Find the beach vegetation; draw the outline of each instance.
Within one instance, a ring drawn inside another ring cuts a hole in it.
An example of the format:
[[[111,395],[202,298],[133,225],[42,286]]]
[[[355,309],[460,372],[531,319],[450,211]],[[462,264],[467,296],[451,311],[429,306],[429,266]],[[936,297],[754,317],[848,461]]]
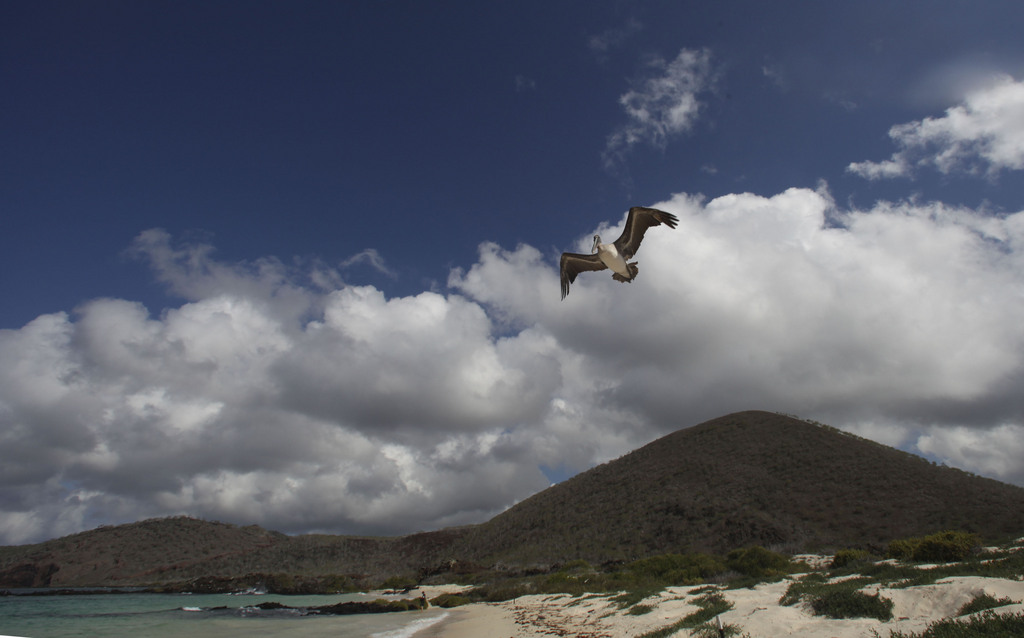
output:
[[[586,560],[580,559],[575,559],[567,562],[561,567],[560,571],[573,572],[589,572],[593,571],[593,567]]]
[[[739,625],[735,625],[730,623],[723,623],[720,629],[717,622],[710,622],[710,621],[692,629],[691,636],[695,638],[720,638],[720,636],[742,638],[751,638],[750,633],[742,633],[742,629]]]
[[[645,633],[636,638],[669,638],[673,636],[682,629],[682,621],[678,621],[674,623]]]
[[[968,618],[944,619],[931,624],[922,633],[907,633],[891,630],[888,638],[984,638],[989,637],[998,638],[1024,635],[1024,613],[1008,614],[1001,615],[991,611],[987,611]],[[880,637],[876,630],[874,636]]]
[[[594,591],[594,589],[591,585],[591,578],[583,575],[569,573],[564,571],[560,571],[546,576],[538,585],[539,593],[563,593],[575,596]],[[594,574],[596,584],[597,575]]]
[[[654,605],[639,603],[630,607],[627,614],[632,615],[643,615],[652,612],[656,608]]]
[[[477,600],[498,601],[529,594],[568,594],[574,596],[598,592],[623,592],[614,599],[623,608],[630,607],[670,586],[681,586],[701,584],[727,570],[723,558],[704,554],[665,554],[640,559],[602,572],[584,561],[571,561],[564,564],[555,572],[514,575],[480,574],[480,584],[466,594]]]
[[[579,598],[585,594],[617,592],[612,599],[620,609],[639,608],[629,613],[645,612],[645,600],[669,587],[708,584],[690,594],[712,594],[722,586],[735,589],[781,578],[799,568],[788,556],[756,545],[729,552],[725,557],[699,553],[658,555],[598,568],[583,560],[569,560],[558,566],[556,571],[526,571],[518,573],[483,571],[473,576],[478,586],[461,595],[471,602],[498,602],[526,595],[565,594]],[[892,612],[888,599],[858,591],[869,585],[880,584],[889,587],[906,587],[929,584],[949,576],[970,575],[1017,578],[1024,572],[1024,551],[995,549],[982,553],[972,551],[964,561],[925,566],[893,561],[872,562],[872,555],[864,549],[839,550],[828,571],[813,572],[790,584],[780,603],[788,606],[803,601],[818,614],[834,617],[884,617]],[[960,536],[939,533],[929,540],[943,542],[962,540]]]
[[[474,601],[465,595],[448,593],[437,596],[429,601],[431,605],[443,608],[451,608],[469,604]]]
[[[836,552],[830,564],[830,569],[840,569],[852,565],[858,565],[867,562],[870,558],[870,554],[866,550],[854,549],[843,549]]]
[[[501,602],[514,599],[523,596],[547,592],[539,591],[535,583],[529,579],[505,579],[484,584],[468,591],[464,594],[474,602]]]
[[[892,618],[893,601],[877,594],[871,595],[861,591],[864,586],[874,582],[871,578],[852,578],[831,583],[822,575],[812,575],[791,584],[779,602],[786,606],[794,605],[802,601],[806,601],[815,615],[819,615],[837,619],[867,617],[887,621]]]
[[[687,629],[693,630],[693,635],[720,636],[717,624],[710,624],[712,619],[733,607],[720,592],[716,591],[698,596],[693,602],[699,609],[669,625],[641,635],[639,638],[667,638],[682,630]],[[728,637],[738,635],[740,628],[730,625],[723,625],[723,630]],[[712,628],[714,633],[708,633],[709,628]]]
[[[708,578],[723,571],[725,567],[721,559],[707,554],[691,553],[693,554],[663,554],[635,561],[627,565],[626,571],[629,576],[638,582],[657,583],[663,586],[672,586],[693,585],[702,583]]]
[[[887,557],[907,562],[936,562],[941,563],[963,561],[976,551],[980,545],[980,540],[976,534],[960,531],[949,530],[922,537],[914,537],[890,541],[887,551]]]
[[[795,565],[789,557],[783,554],[769,550],[760,546],[752,546],[747,548],[731,550],[726,557],[726,567],[745,576],[763,581],[778,578],[792,571]]]
[[[676,635],[679,631],[691,629],[690,635],[696,638],[718,638],[722,636],[730,638],[750,638],[749,634],[742,633],[742,627],[728,623],[723,623],[720,629],[716,622],[707,622],[692,628],[688,625],[685,618],[667,626],[642,634],[637,638],[670,638]]]
[[[862,591],[837,588],[823,593],[811,599],[810,604],[814,614],[836,619],[851,618],[876,618],[884,623],[892,619],[893,601],[878,594],[871,595]]]
[[[617,604],[620,609],[630,608],[643,603],[640,602],[657,594],[661,590],[649,589],[635,589],[626,591],[612,598],[611,601]]]
[[[959,576],[981,576],[993,578],[1004,578],[1019,579],[1024,572],[1024,552],[996,550],[985,553],[972,554],[965,560],[925,567],[887,561],[856,566],[856,570],[860,575],[867,576],[893,587],[910,587],[931,584],[943,578]],[[845,570],[837,570],[840,574]]]
[[[687,622],[686,627],[695,627],[732,608],[734,606],[718,591],[704,594],[696,598],[693,602],[698,606],[698,610],[687,615],[683,620]]]
[[[807,596],[812,595],[821,591],[827,586],[827,576],[823,573],[813,573],[791,583],[779,601],[781,605],[788,606],[795,605]]]
[[[1008,598],[1002,598],[998,599],[986,593],[980,593],[962,606],[956,616],[963,616],[1012,604],[1016,602]]]

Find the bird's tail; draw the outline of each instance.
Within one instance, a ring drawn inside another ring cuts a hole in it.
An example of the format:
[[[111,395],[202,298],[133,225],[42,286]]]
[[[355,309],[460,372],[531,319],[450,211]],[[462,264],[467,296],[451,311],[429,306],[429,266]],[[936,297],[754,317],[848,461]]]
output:
[[[625,282],[630,282],[636,277],[638,273],[638,269],[637,262],[627,263],[627,266],[630,276],[628,279],[614,272],[612,276],[616,281]]]

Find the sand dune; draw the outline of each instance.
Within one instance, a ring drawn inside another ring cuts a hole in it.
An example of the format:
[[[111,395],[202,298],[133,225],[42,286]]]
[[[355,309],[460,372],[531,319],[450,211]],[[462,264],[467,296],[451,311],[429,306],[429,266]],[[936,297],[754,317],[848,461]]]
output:
[[[893,620],[886,622],[864,618],[838,620],[814,615],[807,604],[783,606],[778,603],[791,582],[800,576],[794,576],[776,583],[764,584],[748,589],[718,590],[733,607],[720,615],[722,622],[753,638],[796,636],[811,638],[856,638],[878,636],[886,638],[891,631],[920,632],[933,622],[955,616],[964,604],[983,592],[998,599],[1009,598],[1017,603],[996,608],[996,613],[1018,613],[1024,610],[1024,581],[971,576],[946,578],[929,585],[895,589],[872,584],[863,589],[868,594],[878,594],[893,601]],[[423,638],[528,638],[546,636],[585,638],[629,638],[668,626],[699,609],[694,600],[707,591],[707,586],[694,587],[671,587],[643,601],[652,610],[639,615],[620,608],[613,600],[615,594],[593,594],[576,597],[565,595],[535,595],[499,603],[469,605],[455,609],[448,620],[417,635]],[[690,636],[690,630],[681,629],[676,636]],[[441,591],[428,588],[427,596]]]

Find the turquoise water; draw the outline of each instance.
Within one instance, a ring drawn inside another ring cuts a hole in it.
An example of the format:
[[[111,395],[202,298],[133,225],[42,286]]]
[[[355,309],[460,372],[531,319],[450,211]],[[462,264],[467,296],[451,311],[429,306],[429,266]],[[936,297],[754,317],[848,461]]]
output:
[[[34,638],[106,637],[189,638],[284,636],[300,638],[406,638],[418,630],[439,622],[448,614],[440,609],[392,613],[343,616],[304,616],[293,610],[262,611],[251,606],[264,602],[278,602],[291,607],[319,606],[354,600],[367,600],[363,595],[302,596],[264,595],[260,596],[140,594],[0,596],[0,635]]]

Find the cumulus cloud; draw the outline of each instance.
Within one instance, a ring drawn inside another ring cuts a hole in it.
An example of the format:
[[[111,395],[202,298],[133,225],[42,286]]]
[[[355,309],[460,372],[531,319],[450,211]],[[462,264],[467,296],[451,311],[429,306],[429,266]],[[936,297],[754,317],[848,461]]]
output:
[[[970,471],[980,473],[1002,480],[1020,484],[1024,483],[1024,469],[1020,460],[1024,457],[1024,424],[1019,422],[1001,424],[981,429],[959,426],[948,428],[935,428],[919,437],[916,446],[923,452],[936,457],[947,464]]]
[[[174,243],[169,233],[163,229],[155,228],[142,232],[135,238],[126,252],[130,256],[148,263],[158,281],[165,284],[173,293],[189,300],[205,299],[226,293],[241,296],[265,307],[277,316],[297,320],[314,307],[323,292],[343,285],[342,277],[336,270],[318,261],[288,265],[275,257],[263,257],[249,262],[227,263],[215,259],[215,247],[211,244],[199,241]]]
[[[637,82],[634,88],[621,96],[619,100],[628,118],[628,122],[610,135],[603,155],[606,165],[610,166],[620,161],[629,150],[638,144],[645,143],[662,149],[671,137],[687,132],[693,127],[701,109],[700,94],[709,89],[714,80],[710,51],[706,49],[699,50],[683,49],[671,63],[657,57],[649,62],[650,75]]]
[[[275,258],[235,264],[215,260],[210,246],[176,242],[160,230],[141,233],[133,248],[186,301],[155,316],[137,301],[96,298],[70,313],[44,314],[20,329],[0,332],[0,543],[27,542],[104,524],[178,512],[294,532],[397,533],[481,521],[548,485],[543,467],[578,471],[622,454],[669,431],[740,409],[759,408],[799,414],[922,452],[976,472],[1024,484],[1024,458],[1015,445],[1024,426],[1024,336],[1018,327],[1024,306],[1024,213],[995,216],[935,202],[882,202],[867,210],[839,210],[824,186],[765,196],[742,192],[709,200],[683,193],[655,205],[679,216],[678,229],[652,228],[638,255],[641,276],[627,287],[604,273],[584,273],[561,302],[554,259],[525,244],[512,248],[484,242],[474,265],[452,271],[446,290],[393,298],[371,286],[347,286],[316,263],[286,266]],[[580,235],[583,248],[594,231],[615,236],[625,216]]]
[[[869,179],[878,179],[910,176],[916,167],[932,167],[947,175],[955,171],[993,176],[1003,170],[1019,170],[1024,168],[1024,84],[1004,74],[983,87],[970,90],[963,104],[948,109],[944,116],[896,125],[890,129],[889,136],[901,147],[890,159],[879,162],[867,161],[851,163],[846,170]]]

